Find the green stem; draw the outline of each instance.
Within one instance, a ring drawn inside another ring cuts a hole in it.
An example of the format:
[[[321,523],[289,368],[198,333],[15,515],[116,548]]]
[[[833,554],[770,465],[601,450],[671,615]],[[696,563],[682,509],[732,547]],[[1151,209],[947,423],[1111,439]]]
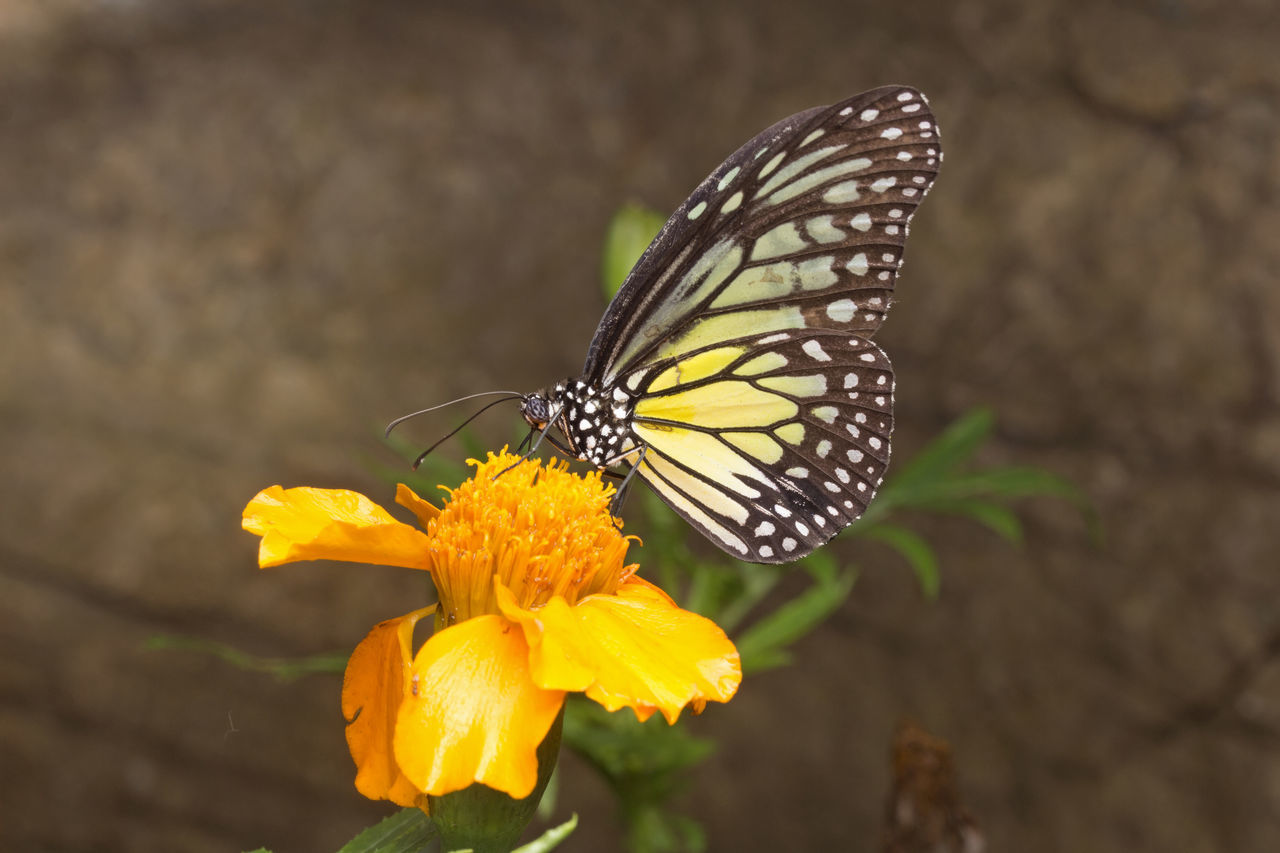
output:
[[[555,766],[559,751],[564,711],[563,707],[537,751],[539,768],[537,783],[529,796],[519,800],[478,783],[465,789],[442,796],[429,798],[430,815],[440,834],[445,851],[470,849],[476,853],[510,853],[532,819]]]

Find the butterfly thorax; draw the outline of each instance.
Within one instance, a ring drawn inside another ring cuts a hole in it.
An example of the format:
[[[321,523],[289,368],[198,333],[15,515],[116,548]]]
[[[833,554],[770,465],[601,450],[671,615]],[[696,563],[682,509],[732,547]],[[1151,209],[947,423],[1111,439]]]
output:
[[[636,446],[637,441],[629,426],[634,413],[634,398],[618,386],[596,386],[572,377],[526,397],[521,407],[523,417],[534,429],[543,430],[556,425],[568,440],[568,449],[580,459],[601,467],[615,463],[623,454]]]

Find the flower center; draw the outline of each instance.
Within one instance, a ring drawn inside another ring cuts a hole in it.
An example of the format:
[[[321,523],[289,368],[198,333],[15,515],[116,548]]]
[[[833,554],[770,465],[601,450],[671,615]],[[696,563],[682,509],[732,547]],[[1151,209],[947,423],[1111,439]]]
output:
[[[567,463],[543,464],[530,459],[496,476],[519,458],[505,451],[476,464],[476,474],[451,493],[448,503],[429,525],[431,568],[440,600],[440,616],[446,626],[481,614],[499,612],[494,593],[495,580],[510,590],[523,609],[537,608],[557,595],[571,604],[590,594],[612,594],[636,567],[623,565],[629,541],[618,530],[608,510],[614,487],[603,483],[598,471],[580,477],[567,471]]]

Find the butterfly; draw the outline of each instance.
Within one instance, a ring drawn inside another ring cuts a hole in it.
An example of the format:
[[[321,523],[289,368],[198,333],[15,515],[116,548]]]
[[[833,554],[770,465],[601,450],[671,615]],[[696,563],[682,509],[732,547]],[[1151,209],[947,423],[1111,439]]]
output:
[[[594,334],[581,375],[521,397],[521,415],[542,440],[554,425],[564,439],[549,438],[561,452],[601,468],[628,467],[619,495],[636,475],[687,521],[728,554],[751,562],[780,563],[798,559],[824,544],[865,511],[884,475],[890,457],[894,376],[889,359],[871,339],[888,310],[912,214],[932,185],[942,157],[935,120],[923,95],[906,86],[873,89],[831,106],[810,109],[776,123],[746,143],[710,174],[671,216],[621,286]]]

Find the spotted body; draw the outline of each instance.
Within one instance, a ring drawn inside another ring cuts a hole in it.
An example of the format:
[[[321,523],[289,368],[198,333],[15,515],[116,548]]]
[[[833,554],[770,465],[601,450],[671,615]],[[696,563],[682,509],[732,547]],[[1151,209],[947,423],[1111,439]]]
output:
[[[523,416],[538,430],[556,426],[567,440],[561,449],[596,466],[629,465],[675,510],[726,552],[748,561],[776,563],[797,559],[825,543],[865,510],[889,465],[894,380],[889,358],[871,340],[889,307],[910,219],[935,177],[941,157],[937,128],[924,96],[909,87],[887,87],[790,117],[759,134],[716,169],[674,213],[626,279],[596,331],[582,375],[525,397]]]

